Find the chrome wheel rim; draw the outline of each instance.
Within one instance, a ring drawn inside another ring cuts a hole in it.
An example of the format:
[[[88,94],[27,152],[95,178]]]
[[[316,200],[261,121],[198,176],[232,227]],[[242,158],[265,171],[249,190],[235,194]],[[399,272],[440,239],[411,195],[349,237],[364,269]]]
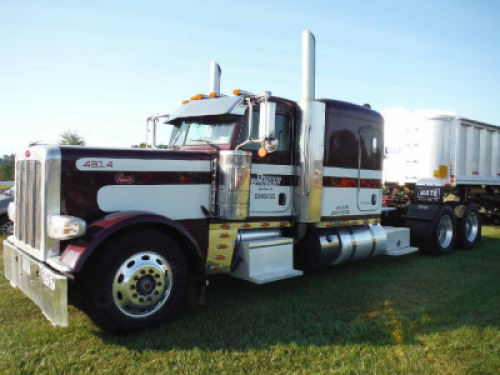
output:
[[[452,240],[453,236],[453,225],[451,217],[447,215],[446,215],[441,218],[441,219],[438,226],[438,239],[439,243],[442,248],[447,248],[450,244]]]
[[[14,227],[14,223],[11,221],[7,221],[2,227],[0,232],[4,235],[12,235],[13,233]]]
[[[465,235],[468,242],[474,242],[477,236],[479,227],[479,221],[477,216],[475,212],[470,212],[466,219],[465,224]]]
[[[114,277],[112,290],[114,303],[125,315],[135,318],[141,318],[149,316],[155,313],[165,304],[169,297],[172,287],[173,282],[171,268],[165,258],[158,254],[153,252],[141,252],[130,257],[121,264]]]

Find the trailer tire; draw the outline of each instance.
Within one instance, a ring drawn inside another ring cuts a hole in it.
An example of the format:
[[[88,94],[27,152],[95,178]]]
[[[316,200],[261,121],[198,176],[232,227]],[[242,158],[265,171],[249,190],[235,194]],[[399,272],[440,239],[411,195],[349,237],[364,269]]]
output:
[[[459,246],[464,249],[472,249],[476,247],[479,243],[481,238],[481,223],[479,209],[477,205],[473,203],[470,203],[466,205],[462,218],[458,219],[458,238]]]
[[[95,261],[86,278],[85,299],[86,306],[93,321],[101,328],[108,331],[134,331],[154,327],[172,319],[178,312],[185,301],[188,276],[188,267],[185,255],[177,243],[164,233],[156,230],[142,230],[130,232],[114,240]]]
[[[435,217],[431,223],[430,230],[431,234],[430,241],[427,242],[429,253],[435,255],[447,255],[454,251],[457,231],[457,221],[456,216],[452,208],[447,205],[443,205],[437,212]]]

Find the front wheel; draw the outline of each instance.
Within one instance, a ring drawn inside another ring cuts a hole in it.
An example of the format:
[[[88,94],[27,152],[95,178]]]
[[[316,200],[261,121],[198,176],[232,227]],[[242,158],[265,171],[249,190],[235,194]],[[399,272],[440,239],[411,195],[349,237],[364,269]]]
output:
[[[470,203],[466,205],[463,216],[459,219],[458,224],[458,238],[460,246],[464,249],[472,249],[476,247],[480,241],[481,235],[481,225],[479,209],[477,205],[473,203]]]
[[[89,314],[96,324],[105,330],[120,331],[129,331],[150,328],[172,319],[181,307],[185,299],[188,271],[186,259],[178,244],[164,233],[152,230],[142,230],[128,233],[113,242],[96,262],[87,278],[87,287],[86,304],[89,309]]]

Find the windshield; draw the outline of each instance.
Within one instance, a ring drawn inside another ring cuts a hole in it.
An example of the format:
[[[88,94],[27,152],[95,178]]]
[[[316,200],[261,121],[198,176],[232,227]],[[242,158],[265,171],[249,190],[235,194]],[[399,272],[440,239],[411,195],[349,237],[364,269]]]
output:
[[[169,145],[171,146],[192,145],[213,144],[226,145],[230,143],[232,133],[237,117],[233,116],[229,116],[221,117],[216,117],[192,118],[179,120],[175,125],[171,133]]]

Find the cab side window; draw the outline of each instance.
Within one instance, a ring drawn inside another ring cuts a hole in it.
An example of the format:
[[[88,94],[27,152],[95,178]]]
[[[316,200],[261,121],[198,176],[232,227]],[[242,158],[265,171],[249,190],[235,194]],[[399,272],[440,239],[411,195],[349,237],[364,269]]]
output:
[[[290,133],[291,121],[290,117],[281,114],[277,114],[275,120],[275,137],[278,139],[279,143],[277,151],[286,152],[290,150]],[[252,126],[251,135],[252,139],[258,139],[258,130],[259,126],[260,114],[258,111],[253,111],[252,118]],[[255,151],[262,147],[258,144],[249,144],[242,147],[242,149],[250,151]],[[248,139],[248,123],[247,121],[245,128],[244,140]]]

